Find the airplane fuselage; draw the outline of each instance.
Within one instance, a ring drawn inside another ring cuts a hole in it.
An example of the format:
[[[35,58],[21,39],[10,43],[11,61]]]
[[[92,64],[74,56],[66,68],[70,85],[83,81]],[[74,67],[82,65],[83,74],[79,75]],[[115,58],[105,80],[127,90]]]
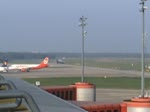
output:
[[[9,66],[5,67],[4,66],[0,67],[0,72],[8,72],[10,70],[19,70],[23,72],[27,72],[25,71],[29,72],[31,70],[39,69],[43,68],[48,67],[48,63],[49,59],[47,56],[40,64],[13,64]]]
[[[38,66],[40,64],[14,64],[8,67],[11,69],[11,68],[14,69],[18,69],[29,68]]]

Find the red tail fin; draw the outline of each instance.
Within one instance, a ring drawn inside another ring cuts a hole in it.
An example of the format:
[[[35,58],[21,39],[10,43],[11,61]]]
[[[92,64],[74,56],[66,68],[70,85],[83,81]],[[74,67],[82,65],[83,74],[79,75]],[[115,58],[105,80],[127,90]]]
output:
[[[44,62],[41,62],[40,66],[45,67],[49,66],[48,65],[49,58],[47,57],[42,61]]]
[[[44,68],[48,67],[48,63],[49,59],[47,56],[37,67],[31,68],[33,69],[37,69]]]

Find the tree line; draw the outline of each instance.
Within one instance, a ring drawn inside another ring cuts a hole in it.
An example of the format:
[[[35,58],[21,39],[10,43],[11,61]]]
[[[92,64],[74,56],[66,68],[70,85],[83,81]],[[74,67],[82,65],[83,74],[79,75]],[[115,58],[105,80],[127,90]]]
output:
[[[10,60],[17,59],[42,59],[46,57],[48,57],[52,59],[55,59],[64,57],[69,58],[67,57],[71,58],[69,57],[77,58],[81,58],[82,54],[80,53],[67,53],[59,52],[61,53],[56,52],[55,54],[55,52],[47,53],[40,53],[24,52],[0,52],[0,59],[6,59],[6,58]],[[85,53],[85,57],[90,58],[99,58],[103,57],[107,58],[112,57],[118,58],[121,57],[130,58],[134,57],[132,58],[138,58],[142,56],[138,53]],[[146,54],[145,57],[149,58],[150,56],[150,54]]]
[[[60,57],[62,58],[63,57],[80,57],[80,53],[54,53],[56,52],[50,53],[39,53],[25,52],[0,52],[0,59],[2,60],[6,59],[10,60],[14,60],[19,59],[19,60],[28,59],[42,59],[46,57],[48,57],[52,59],[56,59]]]

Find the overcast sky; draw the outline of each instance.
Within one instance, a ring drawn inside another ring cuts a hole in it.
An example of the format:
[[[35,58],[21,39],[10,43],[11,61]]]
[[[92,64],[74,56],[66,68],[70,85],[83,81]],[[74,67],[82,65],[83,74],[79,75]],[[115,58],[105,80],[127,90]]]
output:
[[[81,27],[79,27],[79,18],[82,16],[89,18],[85,21],[89,24],[85,27],[87,34],[85,40],[85,52],[96,52],[131,53],[141,53],[141,13],[139,12],[140,6],[140,0],[1,0],[0,3],[0,51],[6,52],[9,51],[17,51],[22,52],[26,51],[49,52],[81,52],[81,44],[82,40],[81,35]],[[146,39],[146,52],[150,52],[150,10],[146,10],[145,19],[146,17],[146,31],[148,35]],[[146,6],[150,7],[150,1],[146,1]]]

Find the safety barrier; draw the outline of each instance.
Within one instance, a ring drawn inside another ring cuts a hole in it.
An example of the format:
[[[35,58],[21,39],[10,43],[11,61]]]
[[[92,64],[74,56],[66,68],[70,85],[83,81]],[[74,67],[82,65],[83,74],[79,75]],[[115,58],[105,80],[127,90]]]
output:
[[[24,99],[27,103],[32,112],[40,112],[40,110],[34,101],[32,97],[33,96],[30,96],[27,92],[16,90],[9,90],[5,91],[0,91],[0,99],[16,98],[24,98]],[[15,107],[15,104],[6,104],[8,105],[4,104],[1,104],[0,106],[0,110],[3,109],[1,110],[6,109],[10,109]]]
[[[89,105],[83,106],[80,107],[88,111],[89,112],[121,112],[121,109],[120,104],[111,104],[103,105],[105,104],[99,105],[95,105],[97,104],[93,105]]]
[[[76,88],[74,87],[41,87],[41,88],[49,93],[50,93],[65,100],[76,100]]]
[[[74,87],[76,88],[76,101],[96,101],[96,86],[93,84],[86,82],[78,82],[69,86]]]
[[[123,100],[125,101],[121,104],[121,112],[150,112],[150,97],[134,97],[132,98],[127,100]]]
[[[0,80],[5,80],[5,79],[1,74],[0,76]]]
[[[120,104],[121,108],[121,112],[127,112],[127,105],[125,103],[121,103],[123,104]]]
[[[0,105],[0,109],[8,108],[9,107],[9,108],[16,108],[19,107],[21,105],[22,99],[21,98],[16,98],[16,102],[15,103],[11,103],[11,104]],[[5,89],[11,89],[11,90],[16,90],[16,86],[14,85],[14,83],[11,82],[11,81],[2,80],[2,81],[0,81],[0,86],[7,86],[7,87],[5,87]],[[7,87],[9,87],[7,88]],[[1,91],[0,91],[1,92]],[[1,93],[0,93],[1,94]]]
[[[0,111],[9,111],[13,110],[17,108],[21,105],[22,101],[23,98],[25,102],[26,101],[27,104],[31,111],[36,112],[40,112],[40,110],[34,100],[30,94],[24,91],[21,91],[17,90],[17,89],[13,82],[7,80],[6,81],[4,77],[0,75],[0,87],[5,86],[5,88],[0,91],[0,100],[15,99],[16,99],[15,102],[9,102],[1,103],[0,106]]]

